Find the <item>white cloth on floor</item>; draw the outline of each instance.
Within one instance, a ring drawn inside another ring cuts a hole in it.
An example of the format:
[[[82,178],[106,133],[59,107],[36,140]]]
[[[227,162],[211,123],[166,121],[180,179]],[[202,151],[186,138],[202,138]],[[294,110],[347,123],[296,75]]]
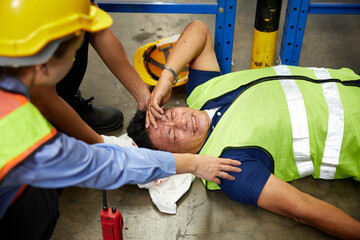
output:
[[[164,213],[172,214],[176,214],[176,210],[177,206],[176,203],[189,189],[192,183],[195,178],[196,177],[189,173],[187,174],[181,174],[175,175],[165,178],[159,179],[149,183],[145,184],[138,184],[138,188],[144,188],[148,189],[151,198],[153,202],[159,210]],[[105,144],[115,144],[121,147],[137,147],[136,143],[126,134],[124,134],[119,137],[102,135]]]
[[[176,210],[177,206],[176,203],[189,189],[192,183],[195,178],[192,174],[189,173],[185,174],[181,174],[175,175],[157,180],[143,185],[137,185],[141,188],[145,188],[149,189],[149,192],[152,200],[159,210],[159,211],[170,214],[176,214]]]

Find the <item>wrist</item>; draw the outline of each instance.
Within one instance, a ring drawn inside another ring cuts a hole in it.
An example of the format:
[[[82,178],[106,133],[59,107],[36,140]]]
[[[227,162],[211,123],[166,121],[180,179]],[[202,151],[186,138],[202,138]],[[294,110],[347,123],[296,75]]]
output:
[[[174,81],[174,77],[169,71],[163,70],[160,76],[159,82],[162,81],[160,82],[164,83],[169,86],[172,86]]]
[[[140,99],[137,101],[138,107],[138,109],[142,111],[146,109],[150,96],[150,94],[145,96],[144,96]]]
[[[178,82],[179,78],[177,73],[176,73],[174,69],[169,66],[165,64],[163,67],[163,72],[164,70],[164,69],[171,73],[171,76],[172,74],[174,81],[173,79],[172,85],[174,85]]]
[[[176,160],[176,170],[177,174],[187,173],[191,173],[193,174],[196,172],[198,163],[197,165],[198,160],[197,155],[193,154],[173,154]]]

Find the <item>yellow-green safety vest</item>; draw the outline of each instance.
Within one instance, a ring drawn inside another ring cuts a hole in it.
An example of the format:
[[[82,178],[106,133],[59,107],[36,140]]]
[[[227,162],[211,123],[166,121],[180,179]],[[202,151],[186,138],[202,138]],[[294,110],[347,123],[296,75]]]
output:
[[[0,182],[11,169],[15,167],[23,161],[32,153],[43,144],[56,135],[57,131],[41,114],[35,106],[31,103],[30,103],[26,97],[20,94],[11,93],[0,89],[0,169]]]
[[[281,65],[273,67],[235,72],[215,78],[195,88],[187,100],[189,106],[199,110],[208,102],[244,85],[246,86],[245,90],[239,94],[220,120],[200,152],[203,155],[220,156],[227,148],[257,148],[265,151],[274,163],[274,174],[286,182],[311,175],[315,178],[330,179],[351,178],[360,181],[360,87],[353,82],[360,80],[360,76],[349,69],[343,68],[338,70],[321,68],[306,68]],[[208,189],[219,189],[215,183],[204,181]]]

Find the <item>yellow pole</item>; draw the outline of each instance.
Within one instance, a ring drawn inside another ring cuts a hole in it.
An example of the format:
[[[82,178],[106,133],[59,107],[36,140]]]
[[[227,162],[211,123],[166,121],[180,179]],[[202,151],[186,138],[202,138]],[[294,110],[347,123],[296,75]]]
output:
[[[280,16],[281,6],[281,0],[258,0],[257,3],[255,23],[253,36],[252,55],[251,53],[250,69],[269,67],[274,65],[274,59],[276,47],[277,36]]]

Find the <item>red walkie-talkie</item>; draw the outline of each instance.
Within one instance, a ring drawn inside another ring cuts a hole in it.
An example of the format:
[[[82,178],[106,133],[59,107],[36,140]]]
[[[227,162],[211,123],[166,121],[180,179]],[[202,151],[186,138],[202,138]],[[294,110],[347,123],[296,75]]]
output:
[[[123,240],[122,230],[123,226],[123,221],[122,216],[119,210],[115,208],[108,208],[107,203],[106,196],[106,192],[107,191],[103,190],[103,207],[100,213],[103,238],[105,240]]]

